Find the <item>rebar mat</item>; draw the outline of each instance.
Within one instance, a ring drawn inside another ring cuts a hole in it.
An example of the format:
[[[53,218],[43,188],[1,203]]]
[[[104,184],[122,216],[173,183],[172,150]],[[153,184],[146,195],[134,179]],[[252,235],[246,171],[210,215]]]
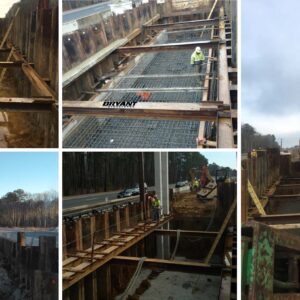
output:
[[[195,148],[199,127],[199,121],[184,121],[140,120],[116,118],[110,118],[84,117],[79,123],[64,139],[64,147],[69,148]],[[196,74],[197,70],[190,65],[190,58],[193,50],[166,51],[143,54],[135,66],[127,73],[128,75],[185,74]],[[167,78],[122,78],[117,81],[113,88],[164,88],[181,87],[185,88],[202,87],[204,78],[192,76],[193,77]],[[200,102],[202,97],[202,91],[197,90],[184,93],[168,92],[160,92],[150,93],[146,100],[150,102],[163,102],[196,103]],[[179,42],[185,42],[209,39],[211,31],[209,30],[200,35],[202,31],[186,31],[175,33],[162,32],[157,39],[156,44],[161,44]],[[108,101],[145,101],[145,99],[141,99],[140,93],[113,91],[106,94],[103,100]],[[201,73],[205,73],[207,58],[202,67]],[[205,49],[203,54],[207,55],[208,51]]]

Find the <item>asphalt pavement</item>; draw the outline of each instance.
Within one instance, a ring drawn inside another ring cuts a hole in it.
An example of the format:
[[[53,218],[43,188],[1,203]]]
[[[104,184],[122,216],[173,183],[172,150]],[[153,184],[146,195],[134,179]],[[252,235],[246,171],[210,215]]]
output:
[[[117,194],[122,190],[116,190],[118,191],[113,191],[101,193],[89,194],[84,195],[72,196],[64,197],[63,200],[63,209],[75,208],[76,207],[86,205],[92,205],[105,202],[107,200],[112,200],[117,199]],[[174,188],[176,184],[172,184],[168,186],[170,187],[168,188]],[[148,187],[148,190],[152,190],[156,187]]]

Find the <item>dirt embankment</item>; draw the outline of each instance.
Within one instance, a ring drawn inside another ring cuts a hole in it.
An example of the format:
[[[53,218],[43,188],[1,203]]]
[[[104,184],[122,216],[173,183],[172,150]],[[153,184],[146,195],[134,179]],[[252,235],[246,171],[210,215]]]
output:
[[[207,202],[203,202],[203,201],[197,199],[197,195],[196,192],[191,192],[187,193],[184,193],[176,194],[175,198],[173,202],[173,212],[178,215],[183,215],[186,217],[193,217],[205,216],[209,215],[215,210],[216,204],[216,200],[212,200]]]

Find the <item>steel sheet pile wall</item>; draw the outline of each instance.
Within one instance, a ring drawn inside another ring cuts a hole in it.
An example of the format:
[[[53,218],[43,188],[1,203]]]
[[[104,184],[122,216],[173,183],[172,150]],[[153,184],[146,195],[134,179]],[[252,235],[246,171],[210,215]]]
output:
[[[73,69],[74,73],[78,73],[79,64],[98,53],[102,50],[111,47],[113,43],[139,31],[143,24],[157,14],[157,7],[155,2],[151,1],[149,4],[145,4],[131,10],[126,11],[123,15],[113,15],[105,17],[101,14],[97,14],[71,22],[74,26],[78,28],[77,30],[64,33],[63,38],[63,70],[64,74]],[[63,99],[67,100],[78,99],[84,91],[88,91],[93,90],[100,79],[102,75],[106,75],[115,70],[114,59],[111,55],[106,57],[99,63],[91,67],[88,71],[84,73],[78,78],[67,84],[63,83],[64,88],[63,93]],[[89,61],[85,64],[89,65]],[[65,24],[63,26],[69,26]]]
[[[0,26],[0,33],[3,36],[7,29],[10,22],[16,11],[17,7],[20,7],[20,11],[15,18],[14,25],[8,40],[22,53],[27,61],[34,64],[34,68],[37,72],[49,85],[58,95],[58,4],[56,0],[42,1],[44,0],[36,0],[24,1],[14,5],[9,12],[5,21],[6,26]],[[21,115],[29,122],[37,136],[41,135],[42,139],[40,147],[56,147],[58,144],[58,116],[56,111],[48,114],[30,113]],[[16,79],[18,93],[20,97],[27,97],[44,96],[38,94],[34,89],[31,84],[22,72],[21,68],[19,69],[10,70],[10,74]]]
[[[58,250],[56,247],[56,237],[39,237],[39,247],[31,246],[25,246],[20,239],[17,243],[5,238],[0,237],[0,252],[2,252],[7,261],[7,265],[11,266],[9,271],[16,281],[15,284],[18,285],[22,284],[24,288],[29,291],[30,299],[58,299]],[[19,233],[21,237],[23,233]]]
[[[279,149],[269,149],[267,150],[258,150],[251,154],[251,153],[248,154],[248,158],[242,161],[242,220],[245,221],[247,220],[248,208],[252,206],[252,202],[249,196],[248,191],[247,183],[249,179],[258,197],[260,198],[266,195],[267,189],[279,179],[280,175],[280,153]]]

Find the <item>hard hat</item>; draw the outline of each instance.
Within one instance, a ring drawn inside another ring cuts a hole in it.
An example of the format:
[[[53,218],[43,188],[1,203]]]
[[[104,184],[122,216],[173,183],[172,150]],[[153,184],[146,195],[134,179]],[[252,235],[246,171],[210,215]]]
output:
[[[199,46],[197,47],[196,48],[196,52],[201,52],[201,48]]]

